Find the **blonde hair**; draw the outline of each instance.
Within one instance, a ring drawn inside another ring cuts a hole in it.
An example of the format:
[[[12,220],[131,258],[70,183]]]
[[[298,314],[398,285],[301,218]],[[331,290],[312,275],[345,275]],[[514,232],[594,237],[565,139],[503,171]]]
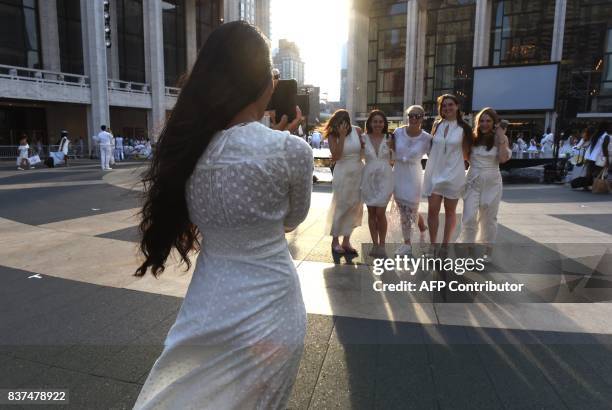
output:
[[[424,115],[425,113],[425,112],[424,108],[420,105],[412,105],[407,109],[405,113],[406,115],[412,112],[413,111],[419,111],[420,114]]]

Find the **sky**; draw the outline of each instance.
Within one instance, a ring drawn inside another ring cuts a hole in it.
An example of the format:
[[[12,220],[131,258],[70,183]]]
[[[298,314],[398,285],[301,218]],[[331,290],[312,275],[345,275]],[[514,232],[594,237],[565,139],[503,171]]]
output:
[[[340,73],[343,48],[347,41],[348,35],[348,14],[349,0],[271,0],[271,26],[272,48],[277,49],[279,40],[284,38],[297,44],[300,50],[300,55],[305,64],[305,83],[321,87],[321,94],[328,93],[329,101],[338,101],[340,94]]]

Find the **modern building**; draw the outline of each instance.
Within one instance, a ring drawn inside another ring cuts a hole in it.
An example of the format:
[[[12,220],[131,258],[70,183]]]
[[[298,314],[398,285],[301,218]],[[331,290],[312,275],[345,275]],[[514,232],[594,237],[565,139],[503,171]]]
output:
[[[8,0],[0,0],[0,145],[14,145],[22,132],[47,144],[55,144],[64,128],[72,138],[83,137],[86,142],[97,133],[101,124],[106,124],[116,133],[126,136],[150,136],[153,140],[176,101],[181,79],[195,61],[199,49],[213,29],[224,21],[243,19],[263,24],[262,31],[269,34],[269,0]]]
[[[341,69],[340,82],[341,80],[340,87],[340,102],[342,106],[346,107],[347,101],[348,79],[348,44],[345,44],[342,49]]]
[[[464,111],[469,113],[480,109],[483,102],[495,101],[494,107],[512,122],[514,131],[537,135],[547,127],[568,129],[577,123],[612,117],[612,0],[353,0],[350,14],[347,106],[360,120],[373,108],[383,109],[396,121],[402,121],[404,109],[413,104],[422,104],[430,115],[436,115],[435,98],[443,93],[452,93],[462,98]]]
[[[283,39],[279,39],[279,46],[276,54],[273,58],[274,66],[280,71],[281,79],[294,79],[298,82],[298,86],[304,86],[304,73],[305,65],[300,56],[300,52],[296,43]]]

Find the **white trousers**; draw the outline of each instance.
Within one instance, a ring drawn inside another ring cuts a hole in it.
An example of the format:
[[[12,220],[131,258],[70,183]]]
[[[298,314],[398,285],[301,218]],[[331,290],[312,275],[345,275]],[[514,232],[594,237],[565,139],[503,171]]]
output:
[[[486,169],[470,168],[468,173],[466,191],[464,197],[464,206],[462,224],[462,242],[467,243],[476,243],[478,231],[480,234],[479,243],[491,244],[495,242],[497,233],[497,216],[502,195],[502,180],[499,169]]]
[[[110,161],[113,154],[112,149],[110,145],[100,145],[100,150],[101,168],[104,170],[110,168]]]
[[[115,153],[115,161],[123,161],[124,159],[124,151],[123,147],[116,147],[115,150],[114,155]]]

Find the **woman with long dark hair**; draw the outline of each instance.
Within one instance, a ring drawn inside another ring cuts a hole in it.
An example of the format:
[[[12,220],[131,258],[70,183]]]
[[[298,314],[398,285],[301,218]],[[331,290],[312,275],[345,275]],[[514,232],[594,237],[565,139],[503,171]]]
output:
[[[244,22],[231,22],[214,30],[201,50],[194,66],[182,89],[175,107],[159,139],[150,169],[145,179],[146,195],[140,228],[142,234],[141,249],[145,259],[135,275],[143,277],[149,269],[155,277],[162,273],[172,249],[188,267],[192,253],[200,251],[186,297],[166,340],[164,350],[151,371],[136,403],[136,409],[208,408],[213,409],[285,408],[298,368],[303,349],[306,318],[298,277],[285,238],[285,232],[295,229],[305,218],[309,209],[313,168],[312,151],[305,141],[286,133],[272,130],[259,123],[273,92],[272,66],[267,42],[256,28]]]
[[[393,173],[391,163],[392,144],[389,136],[387,116],[380,110],[375,110],[370,113],[366,123],[366,132],[363,136],[364,146],[365,167],[363,172],[361,186],[362,198],[368,209],[368,224],[373,243],[372,255],[378,255],[384,250],[387,228],[386,208],[393,192]]]
[[[470,166],[467,176],[466,191],[464,197],[464,206],[462,222],[462,241],[466,243],[475,243],[480,230],[479,242],[485,244],[489,249],[495,241],[497,233],[497,215],[503,191],[502,180],[499,165],[508,161],[512,155],[504,128],[500,124],[500,117],[493,108],[485,108],[476,115],[470,159]]]
[[[424,175],[423,193],[428,197],[428,222],[431,244],[435,245],[437,241],[439,215],[442,203],[444,203],[445,213],[445,222],[443,239],[442,244],[449,243],[456,227],[456,209],[459,199],[463,193],[465,184],[465,166],[464,161],[469,158],[472,138],[472,129],[463,119],[458,98],[450,94],[445,94],[437,98],[439,120],[435,122],[432,130],[433,140]]]
[[[332,236],[332,253],[357,255],[357,250],[350,244],[350,237],[354,229],[361,225],[363,214],[363,204],[360,190],[363,168],[363,163],[361,158],[363,147],[361,129],[351,125],[351,120],[349,114],[346,110],[338,110],[332,116],[324,128],[324,137],[328,139],[332,158],[335,163],[332,185],[332,202],[328,214],[326,231]],[[339,240],[341,235],[344,238],[341,245]]]

